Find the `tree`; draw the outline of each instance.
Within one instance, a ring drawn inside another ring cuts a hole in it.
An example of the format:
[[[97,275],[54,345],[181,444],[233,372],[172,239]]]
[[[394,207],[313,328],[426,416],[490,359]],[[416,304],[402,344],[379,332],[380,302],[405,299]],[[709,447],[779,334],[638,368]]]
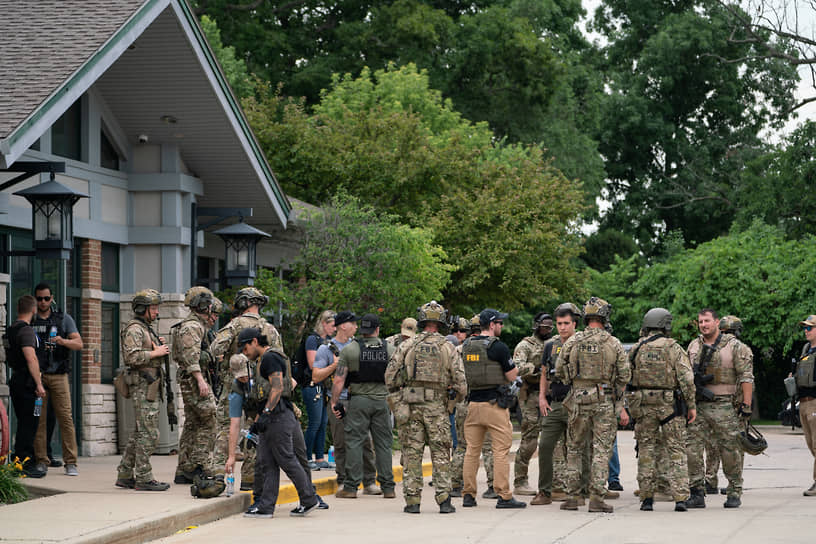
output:
[[[220,31],[215,21],[206,15],[202,15],[200,21],[203,31],[235,95],[240,99],[247,97],[253,92],[254,85],[244,61],[236,57],[235,47],[225,46],[222,41]]]
[[[586,238],[584,243],[585,253],[582,257],[587,266],[599,272],[603,272],[609,269],[612,264],[616,262],[615,257],[619,257],[625,259],[638,253],[638,246],[631,237],[619,231],[612,229],[604,229],[595,232]]]

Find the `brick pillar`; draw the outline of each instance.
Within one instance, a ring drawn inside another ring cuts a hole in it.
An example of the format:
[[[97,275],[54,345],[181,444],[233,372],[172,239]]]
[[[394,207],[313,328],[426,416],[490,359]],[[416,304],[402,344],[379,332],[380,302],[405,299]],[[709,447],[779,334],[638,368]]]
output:
[[[82,384],[101,384],[101,324],[102,290],[101,265],[102,257],[100,240],[86,239],[81,242],[80,256],[81,262],[81,317],[80,332],[84,345],[82,352]]]

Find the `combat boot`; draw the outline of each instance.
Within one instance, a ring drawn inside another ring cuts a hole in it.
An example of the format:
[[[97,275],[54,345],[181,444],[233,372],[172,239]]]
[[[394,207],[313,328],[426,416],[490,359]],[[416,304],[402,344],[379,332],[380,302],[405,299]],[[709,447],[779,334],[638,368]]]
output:
[[[675,504],[675,511],[678,512],[685,512],[687,511],[687,507],[685,501],[677,501]]]
[[[607,490],[605,493],[603,498],[609,500],[613,500],[619,498],[620,494],[619,492],[615,491]]]
[[[482,497],[486,499],[498,499],[499,495],[494,490],[493,486],[489,486],[486,491],[482,494]]]
[[[450,494],[451,497],[456,497],[458,498],[462,497],[463,492],[462,487],[455,487],[451,489]]]
[[[578,504],[576,498],[566,498],[559,508],[562,510],[574,510],[572,511],[578,510]]]
[[[131,489],[135,487],[135,478],[118,478],[115,483],[115,486],[122,488]]]
[[[614,508],[612,506],[605,503],[602,498],[590,497],[588,512],[596,512],[609,513],[613,512]]]
[[[418,504],[409,504],[411,505],[407,505],[403,508],[405,513],[415,514],[419,514],[420,512],[420,505]]]
[[[347,489],[344,487],[335,492],[335,498],[357,499],[357,495],[356,490]]]
[[[473,495],[469,494],[465,494],[463,498],[463,507],[473,507],[477,506],[477,503]]]
[[[550,495],[550,497],[553,501],[557,502],[559,501],[563,501],[567,499],[567,497],[566,492],[553,490]]]
[[[725,503],[724,504],[724,508],[739,508],[741,505],[741,500],[739,496],[733,495],[728,495]]]
[[[709,484],[710,483],[706,482],[705,487],[705,491],[707,495],[715,495],[719,493],[719,489],[717,486]]]
[[[456,511],[455,507],[451,503],[450,496],[446,500],[439,504],[439,512],[442,514],[455,513]]]
[[[576,502],[577,506],[582,506],[586,505],[586,497],[582,495],[576,498]]]
[[[650,498],[644,498],[641,504],[640,509],[642,511],[653,511],[653,500],[650,496]]]
[[[536,490],[532,489],[527,482],[522,482],[518,485],[514,485],[514,494],[518,495],[527,496],[534,496],[537,494]]]
[[[148,481],[150,482],[135,483],[134,489],[138,491],[165,491],[169,489],[170,485],[164,482],[159,482],[155,480]]]
[[[690,496],[686,503],[686,508],[706,508],[705,499],[702,488],[692,488],[690,491]]]
[[[173,484],[186,484],[188,485],[193,483],[193,479],[183,472],[175,474]]]
[[[539,492],[532,500],[530,503],[532,505],[547,505],[553,503],[552,499],[543,492]]]

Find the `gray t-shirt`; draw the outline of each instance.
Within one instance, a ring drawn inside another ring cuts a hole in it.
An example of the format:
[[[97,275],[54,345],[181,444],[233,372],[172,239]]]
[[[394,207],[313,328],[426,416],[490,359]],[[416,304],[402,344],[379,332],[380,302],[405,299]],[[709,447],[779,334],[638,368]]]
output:
[[[316,353],[314,363],[314,368],[325,368],[334,362],[334,355],[330,349],[328,344],[319,347]],[[343,348],[355,340],[352,338],[343,343],[339,342],[336,338],[332,338],[331,343],[335,345],[340,353],[343,349]],[[339,399],[344,400],[348,399],[348,392],[347,388],[344,388]]]

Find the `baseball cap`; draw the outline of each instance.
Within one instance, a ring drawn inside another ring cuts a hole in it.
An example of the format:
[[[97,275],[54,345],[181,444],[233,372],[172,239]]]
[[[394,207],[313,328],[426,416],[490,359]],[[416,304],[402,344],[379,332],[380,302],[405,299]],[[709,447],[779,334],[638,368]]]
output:
[[[238,336],[237,345],[239,349],[242,349],[244,345],[248,344],[254,339],[261,337],[261,332],[259,329],[252,327],[242,329]]]
[[[242,354],[236,354],[231,357],[229,362],[231,372],[234,378],[239,378],[248,376],[248,371],[247,366],[248,358]]]
[[[374,332],[380,325],[380,321],[379,317],[371,313],[367,313],[361,318],[360,323],[360,332],[363,334],[370,334]]]
[[[416,334],[417,324],[417,320],[411,317],[408,317],[403,320],[401,324],[401,336],[412,337]]]
[[[335,317],[335,326],[338,326],[344,323],[349,322],[359,321],[360,317],[356,316],[353,312],[349,311],[342,311],[337,313]]]
[[[492,322],[497,321],[502,321],[508,317],[508,313],[502,313],[494,309],[484,309],[479,315],[479,319],[480,325],[485,326]]]
[[[799,324],[801,325],[812,326],[816,326],[816,315],[809,315],[804,321],[800,321]]]

